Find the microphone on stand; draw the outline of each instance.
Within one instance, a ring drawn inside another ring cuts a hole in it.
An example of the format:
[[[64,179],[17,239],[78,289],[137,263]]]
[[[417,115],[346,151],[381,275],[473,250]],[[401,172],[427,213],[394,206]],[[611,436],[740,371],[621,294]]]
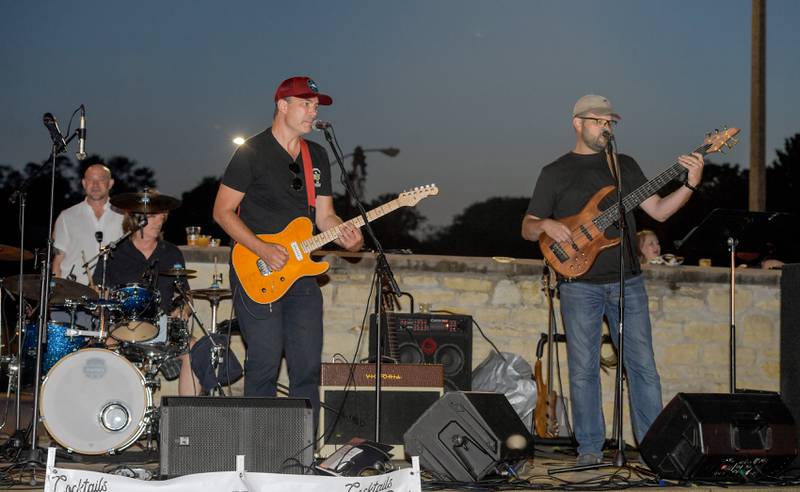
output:
[[[314,120],[312,123],[312,128],[317,131],[321,131],[332,127],[332,123],[330,122],[325,121],[321,120]]]
[[[85,113],[85,109],[84,105],[80,105],[80,110],[79,127],[77,131],[77,135],[79,140],[79,145],[78,152],[76,152],[76,158],[80,161],[85,160],[87,156],[85,150],[86,136]]]
[[[96,231],[95,234],[95,238],[97,242],[99,247],[101,247],[103,239],[103,231]]]
[[[43,118],[43,122],[45,126],[49,131],[52,140],[56,148],[55,153],[61,152],[66,146],[66,141],[61,133],[55,118],[51,113],[44,113]]]

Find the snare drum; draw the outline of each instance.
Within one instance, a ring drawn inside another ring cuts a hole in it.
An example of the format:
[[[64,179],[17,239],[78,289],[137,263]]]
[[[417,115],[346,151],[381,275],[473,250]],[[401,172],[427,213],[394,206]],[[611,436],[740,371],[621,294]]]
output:
[[[159,360],[164,360],[187,353],[190,336],[188,324],[184,319],[163,316],[159,319],[159,335],[148,341],[135,343],[124,343],[121,350],[124,355],[134,362],[140,362],[146,359]]]
[[[140,284],[132,283],[124,286],[115,288],[111,293],[111,298],[119,303],[118,311],[114,317],[110,333],[111,337],[119,341],[136,342],[146,341],[155,337],[159,333],[158,325],[160,298],[159,292],[148,288]]]
[[[41,419],[51,437],[69,451],[89,455],[112,454],[128,447],[142,435],[150,418],[148,411],[152,408],[152,395],[141,372],[130,362],[120,355],[106,349],[91,348],[80,350],[65,357],[54,366],[42,384],[40,407]]]

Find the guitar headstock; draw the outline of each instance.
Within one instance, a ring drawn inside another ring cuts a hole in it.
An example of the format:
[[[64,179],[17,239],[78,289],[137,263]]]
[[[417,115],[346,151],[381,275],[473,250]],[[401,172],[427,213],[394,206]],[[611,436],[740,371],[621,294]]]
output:
[[[739,142],[735,137],[737,136],[741,129],[735,128],[725,128],[721,131],[717,129],[712,133],[707,133],[702,148],[704,154],[708,154],[718,152],[724,153],[726,148],[730,149]]]
[[[398,196],[397,200],[404,206],[413,206],[426,197],[437,195],[439,191],[435,184],[426,185],[418,187],[405,191]]]

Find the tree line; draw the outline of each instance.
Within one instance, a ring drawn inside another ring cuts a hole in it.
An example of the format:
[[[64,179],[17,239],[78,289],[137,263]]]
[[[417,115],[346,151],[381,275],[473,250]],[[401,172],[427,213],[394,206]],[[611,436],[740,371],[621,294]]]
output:
[[[415,208],[402,208],[371,223],[386,251],[469,256],[505,256],[519,258],[541,258],[537,246],[520,237],[520,225],[530,198],[498,196],[471,204],[455,217],[451,224],[441,227],[429,227],[426,218]],[[691,251],[676,250],[674,245],[716,208],[746,210],[748,205],[748,171],[737,164],[714,162],[708,158],[701,185],[688,204],[666,222],[660,224],[637,210],[637,226],[654,230],[660,238],[663,251],[687,256],[687,263],[696,264],[695,257],[713,257],[715,265],[725,261],[726,248],[724,244],[696,244]],[[742,238],[739,248],[743,262],[770,255],[788,261],[799,261],[798,252],[789,237],[788,221],[796,222],[800,207],[796,199],[800,188],[800,132],[787,139],[767,169],[767,210],[784,213],[770,230],[757,230],[753,237]],[[165,226],[165,239],[178,244],[185,244],[185,226],[201,226],[205,234],[222,238],[225,245],[229,239],[213,220],[211,213],[220,177],[206,176],[193,188],[181,194],[182,206],[172,212]],[[21,170],[0,164],[0,201],[6,226],[0,230],[0,244],[19,245],[18,206],[9,202],[9,197],[43,165],[48,166],[47,161],[40,164],[29,163]],[[25,249],[44,246],[47,236],[50,179],[49,168],[41,176],[32,180],[27,195]],[[112,195],[157,187],[156,174],[152,169],[124,156],[105,158],[92,154],[84,163],[102,162],[111,169],[115,182]],[[74,162],[65,156],[58,156],[54,202],[55,214],[84,198],[80,182],[85,164]],[[357,213],[347,196],[338,195],[333,198],[340,216],[350,218]],[[383,195],[364,202],[367,210],[394,199],[396,195]],[[658,193],[667,194],[681,184],[673,181]]]

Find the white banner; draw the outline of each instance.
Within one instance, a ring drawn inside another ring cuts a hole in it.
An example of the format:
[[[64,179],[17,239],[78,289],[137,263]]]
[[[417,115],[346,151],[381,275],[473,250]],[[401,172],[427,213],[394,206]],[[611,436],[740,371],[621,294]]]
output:
[[[49,448],[44,492],[134,492],[153,490],[176,492],[216,491],[223,492],[283,492],[287,490],[294,492],[421,492],[421,483],[417,457],[412,457],[412,467],[389,473],[370,477],[330,477],[247,472],[243,471],[216,472],[188,475],[164,481],[146,481],[114,475],[89,471],[55,467],[55,448]],[[237,457],[237,467],[241,467],[244,462],[243,457]]]

